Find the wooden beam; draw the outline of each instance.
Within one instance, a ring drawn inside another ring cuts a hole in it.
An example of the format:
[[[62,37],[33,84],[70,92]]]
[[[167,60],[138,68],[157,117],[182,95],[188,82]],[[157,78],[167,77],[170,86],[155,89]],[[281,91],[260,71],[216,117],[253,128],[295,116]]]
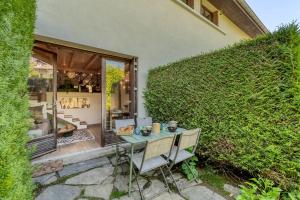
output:
[[[66,71],[82,72],[90,73],[89,72],[93,73],[97,73],[100,71],[98,70],[91,69],[87,70],[82,68],[71,68],[59,67],[58,69]]]
[[[74,60],[74,58],[75,52],[73,52],[70,62],[68,67],[71,68],[73,68],[75,58]]]
[[[100,57],[96,54],[92,55],[94,56],[91,56],[84,68],[85,69],[90,69],[93,63],[94,62]]]
[[[50,46],[49,44],[41,42],[36,43],[34,44],[34,48],[39,48],[49,52],[55,53],[56,55],[58,48],[55,46]]]
[[[51,52],[45,51],[39,48],[34,47],[33,50],[33,57],[34,57],[43,61],[49,64],[51,64],[52,60],[51,61],[52,54]]]
[[[72,50],[70,60],[68,64],[68,67],[71,68],[72,68],[72,66],[74,63],[74,58],[75,52],[73,51]]]

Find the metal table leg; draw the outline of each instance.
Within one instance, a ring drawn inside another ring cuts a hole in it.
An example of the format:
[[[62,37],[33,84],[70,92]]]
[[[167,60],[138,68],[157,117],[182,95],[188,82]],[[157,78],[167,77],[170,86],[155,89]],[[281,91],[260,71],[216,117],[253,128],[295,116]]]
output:
[[[129,175],[129,181],[128,194],[130,197],[131,193],[132,179],[133,162],[132,160],[133,158],[134,146],[135,145],[131,144],[131,155],[130,160]]]
[[[118,163],[119,157],[118,152],[119,154],[119,147],[117,142],[116,147],[116,153],[115,166],[113,174],[116,175],[118,170],[117,167],[118,169]]]

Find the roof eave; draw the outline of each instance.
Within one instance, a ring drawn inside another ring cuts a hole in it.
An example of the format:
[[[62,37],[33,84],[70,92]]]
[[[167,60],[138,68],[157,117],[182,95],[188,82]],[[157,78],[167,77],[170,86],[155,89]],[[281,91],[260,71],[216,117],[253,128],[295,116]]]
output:
[[[257,16],[246,2],[245,0],[207,0],[211,3],[218,9],[220,10],[235,24],[247,34],[251,37],[255,37],[259,35],[265,34],[269,32],[267,28],[265,26]]]

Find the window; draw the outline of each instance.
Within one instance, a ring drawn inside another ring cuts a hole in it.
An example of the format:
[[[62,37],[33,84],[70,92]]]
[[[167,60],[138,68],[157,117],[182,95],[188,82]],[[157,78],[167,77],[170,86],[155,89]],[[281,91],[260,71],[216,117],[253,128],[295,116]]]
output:
[[[217,25],[218,25],[218,11],[212,12],[204,6],[202,4],[201,9],[201,15],[202,15],[207,19]]]
[[[181,1],[192,8],[194,8],[194,0],[181,0]]]

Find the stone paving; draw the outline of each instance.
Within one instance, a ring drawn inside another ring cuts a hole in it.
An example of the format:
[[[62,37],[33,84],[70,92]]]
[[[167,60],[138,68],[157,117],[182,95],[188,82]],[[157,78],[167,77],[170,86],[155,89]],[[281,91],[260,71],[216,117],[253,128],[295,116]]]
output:
[[[122,166],[122,170],[118,169],[117,176],[113,175],[114,165],[114,158],[110,159],[106,157],[96,159],[87,161],[66,166],[60,171],[34,178],[32,179],[42,187],[35,200],[98,200],[141,200],[136,182],[135,180],[133,183],[133,191],[130,198],[127,194],[128,188],[128,165],[124,163]],[[179,173],[175,173],[174,176],[178,184],[180,185],[182,196],[178,194],[174,187],[171,187],[172,192],[170,194],[166,189],[163,181],[160,176],[153,172],[151,172],[140,178],[139,179],[140,186],[143,188],[143,192],[145,199],[163,200],[182,200],[186,199],[191,200],[226,200],[226,199],[202,184],[201,181],[194,182],[196,181],[189,182]],[[170,177],[166,180],[171,183]]]

